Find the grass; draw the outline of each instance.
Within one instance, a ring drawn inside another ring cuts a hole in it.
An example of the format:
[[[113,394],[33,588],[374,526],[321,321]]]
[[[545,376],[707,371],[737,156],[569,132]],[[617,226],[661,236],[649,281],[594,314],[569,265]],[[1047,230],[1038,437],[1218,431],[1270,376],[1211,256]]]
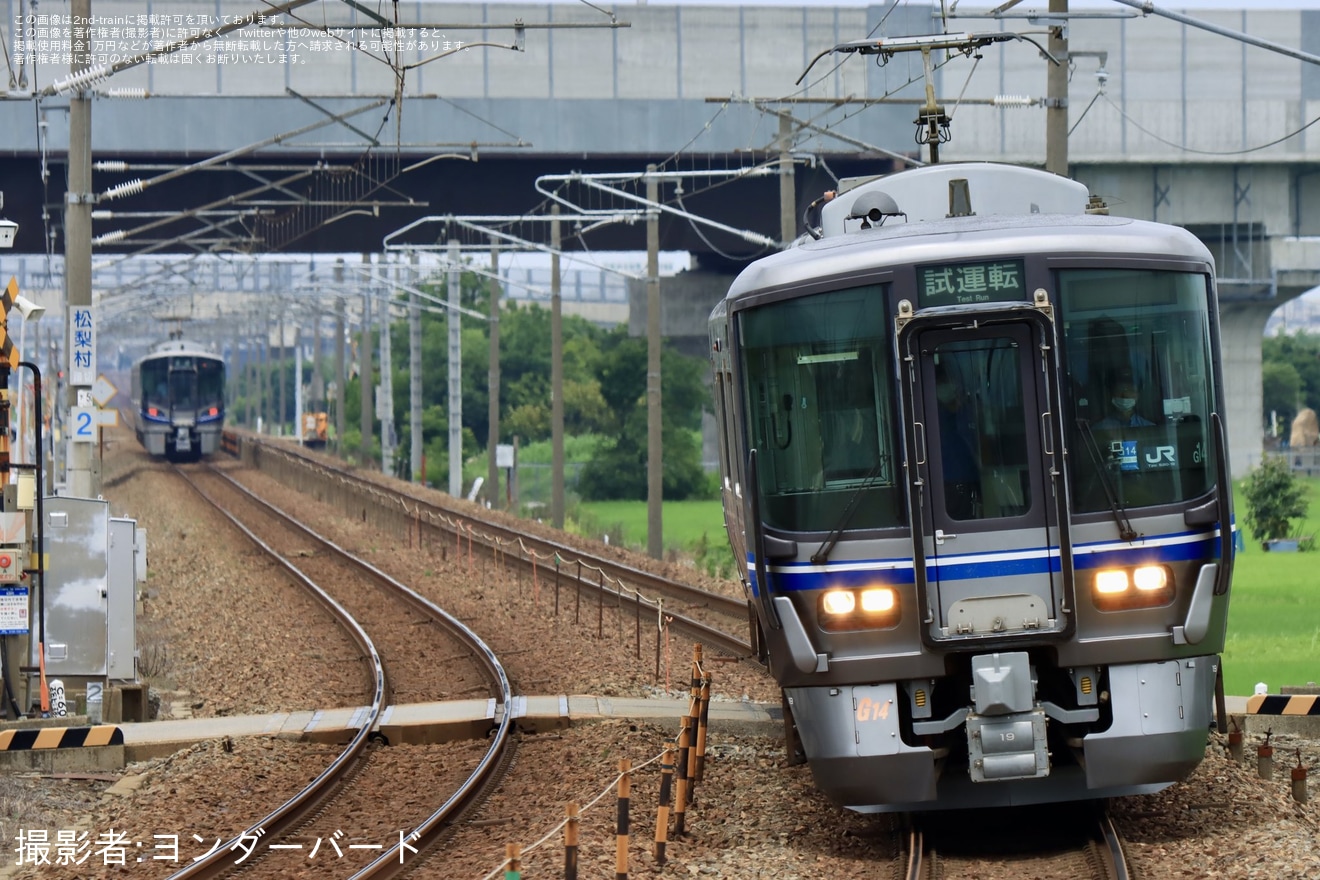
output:
[[[1315,553],[1265,553],[1254,536],[1246,535],[1245,550],[1237,555],[1231,594],[1227,640],[1224,656],[1225,689],[1228,694],[1251,695],[1257,682],[1265,682],[1272,693],[1278,693],[1282,685],[1302,685],[1320,679],[1320,557]],[[1310,504],[1307,519],[1298,525],[1300,535],[1320,535],[1320,478],[1305,478]],[[1244,516],[1238,492],[1236,517],[1240,525]]]
[[[722,503],[717,499],[693,501],[665,502],[662,506],[662,537],[665,548],[683,551],[691,548],[704,538],[709,541],[724,535]],[[609,534],[612,543],[621,541],[628,547],[646,547],[648,527],[648,510],[645,502],[625,501],[609,501],[591,502],[583,501],[578,503],[579,513],[579,527],[585,535],[587,528]]]

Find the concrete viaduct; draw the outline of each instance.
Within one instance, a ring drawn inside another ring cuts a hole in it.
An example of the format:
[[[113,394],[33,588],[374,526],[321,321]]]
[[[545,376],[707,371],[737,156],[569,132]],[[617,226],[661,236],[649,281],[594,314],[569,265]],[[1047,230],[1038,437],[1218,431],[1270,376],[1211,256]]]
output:
[[[1240,476],[1261,455],[1260,335],[1275,307],[1320,283],[1319,68],[1296,53],[1320,54],[1320,10],[1207,10],[1186,13],[1212,30],[1122,6],[1079,9],[1064,21],[1014,8],[996,18],[965,10],[941,23],[938,4],[759,5],[399,2],[397,28],[360,4],[306,0],[274,7],[224,0],[95,0],[89,33],[74,33],[66,9],[6,0],[10,87],[0,104],[0,165],[5,217],[21,224],[14,250],[0,256],[0,273],[22,272],[25,291],[60,304],[61,262],[34,256],[63,253],[63,206],[70,200],[93,198],[94,261],[118,271],[145,254],[180,254],[195,264],[278,251],[282,256],[380,252],[388,235],[425,216],[544,212],[535,181],[545,175],[638,173],[650,162],[676,174],[660,198],[691,213],[782,242],[781,206],[793,218],[837,177],[889,170],[918,155],[913,118],[925,91],[920,54],[900,54],[882,66],[872,57],[825,55],[797,82],[818,54],[849,40],[940,32],[1024,34],[966,55],[935,53],[934,92],[953,119],[942,161],[993,160],[1041,166],[1046,153],[1047,27],[1066,26],[1070,73],[1067,147],[1070,173],[1122,215],[1186,225],[1212,248],[1219,267],[1233,471]],[[740,264],[767,246],[671,215],[662,222],[662,248],[693,251],[701,269],[663,282],[663,332],[674,337],[702,335],[708,308]],[[69,95],[82,88],[92,95],[93,193],[67,193]],[[567,248],[644,248],[643,224],[621,224],[573,237]],[[94,290],[134,297],[174,288],[187,266],[131,289],[94,277]],[[731,178],[727,171],[793,157],[793,176]],[[71,81],[68,55],[85,40],[93,69]],[[1294,55],[1233,39],[1222,32],[1241,32]],[[272,297],[291,283],[283,270],[270,273]],[[233,289],[198,277],[188,291]],[[419,234],[435,242],[439,226],[422,224]],[[266,17],[238,27],[254,11]]]

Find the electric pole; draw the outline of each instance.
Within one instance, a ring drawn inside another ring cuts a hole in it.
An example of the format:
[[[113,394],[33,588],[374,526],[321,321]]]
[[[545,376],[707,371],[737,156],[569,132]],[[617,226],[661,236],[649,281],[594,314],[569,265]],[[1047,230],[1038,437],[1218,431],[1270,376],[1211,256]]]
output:
[[[488,385],[489,410],[488,417],[488,456],[487,495],[492,509],[500,508],[499,471],[497,460],[497,452],[500,435],[500,375],[499,352],[499,299],[500,293],[498,240],[491,235],[491,272],[489,302],[489,352]]]
[[[94,332],[91,280],[92,203],[94,199],[91,175],[91,100],[85,89],[80,89],[71,96],[69,103],[69,165],[64,217],[66,290],[65,352],[69,360],[69,382],[65,404],[70,408],[78,406],[80,393],[87,398],[96,373],[94,346],[90,350],[92,363],[80,366],[75,360],[78,349],[76,316],[83,315],[92,325],[88,329]],[[69,443],[67,478],[69,492],[73,497],[95,498],[100,494],[100,479],[93,453],[97,444],[89,442]],[[91,14],[91,0],[71,0],[72,40],[71,74],[76,75],[90,67],[91,45],[88,24]]]
[[[359,359],[360,363],[360,466],[367,467],[372,460],[373,448],[374,406],[373,397],[374,381],[372,360],[371,309],[372,291],[369,284],[363,298],[363,314],[360,341]]]
[[[419,294],[414,290],[410,295],[409,322],[409,361],[410,433],[410,478],[425,485],[427,476],[423,472],[423,459],[424,441],[422,424],[423,402],[422,373],[422,341],[421,306]]]
[[[655,177],[656,165],[647,165],[647,199],[648,203],[647,232],[647,328],[648,350],[647,383],[648,451],[647,459],[648,493],[648,554],[653,558],[663,558],[662,507],[663,474],[661,452],[662,425],[661,420],[661,342],[659,263],[659,211],[655,206],[659,200],[659,180]]]
[[[561,275],[560,251],[561,245],[561,226],[558,217],[560,208],[557,203],[551,206],[551,302],[552,440],[552,523],[556,529],[562,529],[564,522],[564,434]]]
[[[1046,157],[1045,170],[1064,177],[1068,177],[1068,83],[1069,67],[1068,44],[1066,33],[1066,18],[1062,18],[1064,24],[1052,25],[1049,29],[1048,50],[1057,62],[1048,64],[1047,77],[1046,141]],[[1048,12],[1066,14],[1068,10],[1068,0],[1049,0]]]
[[[461,330],[460,314],[461,302],[461,276],[459,262],[459,240],[451,238],[448,243],[449,267],[447,281],[447,299],[449,306],[447,318],[448,334],[448,421],[449,495],[461,498],[463,481],[462,467]]]
[[[779,180],[781,221],[781,247],[787,247],[796,236],[796,205],[794,169],[791,151],[792,134],[793,126],[791,117],[784,115],[779,117]]]

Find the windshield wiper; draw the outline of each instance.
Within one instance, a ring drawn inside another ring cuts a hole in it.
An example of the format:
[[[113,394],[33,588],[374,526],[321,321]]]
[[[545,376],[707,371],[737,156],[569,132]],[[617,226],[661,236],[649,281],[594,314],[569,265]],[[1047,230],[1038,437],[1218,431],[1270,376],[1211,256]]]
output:
[[[1120,538],[1129,543],[1139,536],[1132,527],[1125,509],[1119,502],[1108,471],[1088,420],[1078,418],[1077,423],[1100,479],[1101,485],[1119,529]]]
[[[837,543],[860,502],[863,492],[870,488],[880,473],[885,460],[883,456],[877,456],[876,462],[851,495],[837,523],[810,559],[813,564],[821,564],[828,561],[828,557]]]

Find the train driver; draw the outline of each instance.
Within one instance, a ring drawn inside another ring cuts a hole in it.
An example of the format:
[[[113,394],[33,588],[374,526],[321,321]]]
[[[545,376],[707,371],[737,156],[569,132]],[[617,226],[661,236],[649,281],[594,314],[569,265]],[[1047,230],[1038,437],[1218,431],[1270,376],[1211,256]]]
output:
[[[981,477],[979,441],[973,408],[968,405],[967,395],[960,381],[940,362],[936,367],[936,394],[938,406],[942,476],[947,514],[955,520],[966,520],[978,518],[981,498]]]
[[[1139,394],[1135,383],[1130,375],[1124,374],[1111,384],[1111,389],[1107,399],[1108,414],[1093,426],[1098,429],[1117,429],[1125,427],[1151,426],[1153,423],[1136,412],[1136,407],[1139,401]]]

